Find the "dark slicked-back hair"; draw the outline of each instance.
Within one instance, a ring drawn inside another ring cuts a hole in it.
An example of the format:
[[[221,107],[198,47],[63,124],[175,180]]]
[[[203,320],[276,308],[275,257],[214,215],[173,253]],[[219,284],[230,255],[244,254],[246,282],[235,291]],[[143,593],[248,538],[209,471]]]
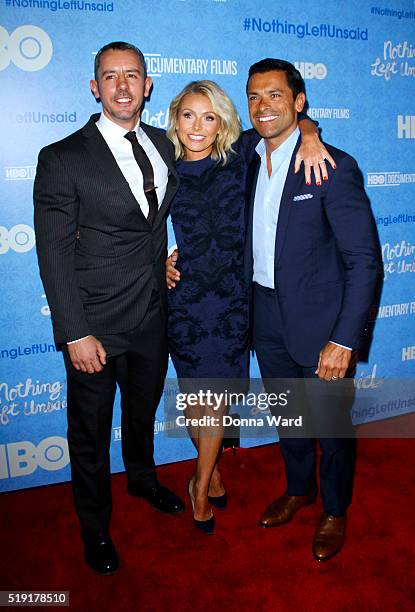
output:
[[[107,50],[133,51],[137,56],[142,66],[144,78],[146,78],[147,74],[145,59],[143,53],[137,47],[132,44],[126,42],[120,41],[114,41],[116,42],[111,42],[103,46],[97,53],[95,57],[94,68],[94,76],[95,80],[98,80],[98,73],[102,56]]]
[[[280,71],[285,72],[288,86],[292,90],[294,101],[299,93],[305,93],[305,84],[300,72],[296,69],[294,65],[287,61],[279,59],[269,58],[258,61],[250,67],[246,86],[247,92],[250,78],[254,75],[260,73],[264,73],[274,71]]]

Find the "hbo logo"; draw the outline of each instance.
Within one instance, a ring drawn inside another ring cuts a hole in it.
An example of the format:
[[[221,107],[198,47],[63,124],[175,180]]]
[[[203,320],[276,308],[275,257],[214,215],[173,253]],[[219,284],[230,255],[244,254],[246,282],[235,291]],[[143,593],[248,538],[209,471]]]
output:
[[[48,64],[52,57],[53,47],[51,40],[47,33],[39,27],[31,25],[18,26],[10,36],[4,27],[0,26],[0,71],[6,69],[11,62],[19,68],[25,71],[37,71],[42,69]]]
[[[304,79],[313,79],[313,78],[321,80],[326,78],[327,74],[327,67],[322,63],[299,62],[295,62],[295,66],[299,71]]]
[[[369,173],[368,176],[368,181],[367,179],[368,186],[374,185],[378,186],[381,185],[385,185],[386,180],[385,178],[385,174],[381,173]]]
[[[33,228],[24,224],[20,224],[13,226],[9,231],[5,226],[0,226],[0,255],[7,253],[11,249],[18,253],[25,253],[31,250],[35,244],[35,234]]]
[[[26,476],[32,473],[39,467],[48,471],[56,471],[65,468],[69,463],[69,454],[67,441],[64,437],[53,436],[42,440],[36,447],[31,441],[22,441],[0,446],[0,479],[5,479],[11,477],[17,477]]]

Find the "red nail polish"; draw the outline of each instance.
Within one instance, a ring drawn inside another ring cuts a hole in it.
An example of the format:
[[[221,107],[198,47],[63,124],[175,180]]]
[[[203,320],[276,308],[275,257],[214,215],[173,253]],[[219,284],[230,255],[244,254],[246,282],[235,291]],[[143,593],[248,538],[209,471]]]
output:
[[[321,186],[321,182],[319,182],[321,181],[317,182],[317,186]]]
[[[311,184],[311,182],[307,181],[306,183],[309,187]]]
[[[336,164],[333,164],[333,169],[336,169],[337,168]]]
[[[322,178],[324,179],[322,180],[327,181],[328,179],[328,177],[326,176]]]

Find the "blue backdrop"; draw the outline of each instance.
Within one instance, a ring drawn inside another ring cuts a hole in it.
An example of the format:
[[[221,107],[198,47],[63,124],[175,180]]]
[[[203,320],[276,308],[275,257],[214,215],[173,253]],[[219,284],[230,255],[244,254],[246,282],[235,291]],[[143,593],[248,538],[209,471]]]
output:
[[[81,0],[2,0],[0,34],[1,174],[0,263],[2,295],[0,335],[0,490],[9,490],[65,480],[70,477],[66,439],[66,384],[61,354],[55,352],[47,303],[39,277],[34,245],[32,191],[37,155],[40,148],[80,128],[98,108],[89,89],[95,52],[110,40],[126,40],[142,48],[155,86],[151,99],[143,112],[145,122],[165,128],[169,101],[189,80],[210,78],[225,88],[237,105],[245,127],[249,127],[244,91],[249,64],[268,56],[285,58],[296,64],[306,81],[311,116],[320,122],[325,140],[353,154],[360,163],[380,234],[386,275],[382,300],[369,361],[358,365],[357,384],[368,385],[376,378],[407,378],[413,374],[415,355],[415,214],[413,204],[415,185],[414,141],[415,137],[414,81],[415,73],[415,4],[413,0],[327,0],[323,2],[268,0],[259,3],[252,0],[115,0],[111,2],[85,2]],[[156,428],[156,463],[172,462],[194,455],[188,440],[168,438],[160,406]],[[122,469],[118,402],[114,416],[112,461],[113,471]],[[375,418],[393,416],[403,408],[393,403]],[[251,439],[246,444],[260,443]]]

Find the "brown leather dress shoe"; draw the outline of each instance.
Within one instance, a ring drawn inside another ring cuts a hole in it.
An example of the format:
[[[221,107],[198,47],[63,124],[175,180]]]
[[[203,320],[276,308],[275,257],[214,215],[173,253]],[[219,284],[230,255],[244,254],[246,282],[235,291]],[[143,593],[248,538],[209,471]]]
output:
[[[319,561],[326,561],[330,559],[342,549],[345,540],[346,524],[346,515],[339,517],[334,516],[323,513],[315,533],[312,550],[315,559]]]
[[[311,494],[304,496],[290,496],[286,494],[276,499],[266,510],[262,516],[260,521],[260,525],[266,528],[278,526],[282,525],[291,521],[299,509],[304,506],[308,506],[315,502],[316,498],[316,491]]]

